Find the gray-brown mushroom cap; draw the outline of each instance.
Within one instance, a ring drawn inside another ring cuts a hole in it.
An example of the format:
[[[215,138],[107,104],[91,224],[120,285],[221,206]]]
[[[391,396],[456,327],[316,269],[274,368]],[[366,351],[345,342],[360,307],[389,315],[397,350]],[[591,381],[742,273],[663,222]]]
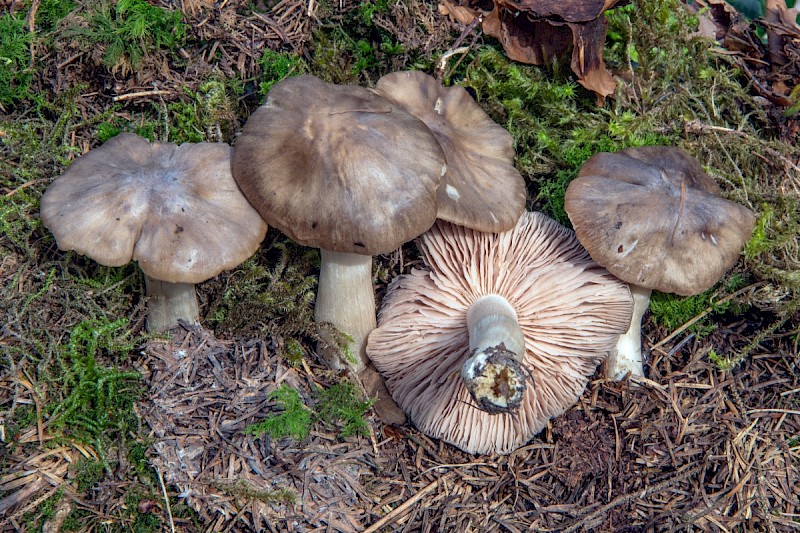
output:
[[[597,262],[624,281],[647,288],[683,295],[697,294],[713,286],[736,262],[754,227],[755,217],[748,208],[720,197],[719,187],[702,169],[699,163],[680,149],[668,147],[628,148],[615,154],[599,153],[590,158],[581,169],[578,177],[570,183],[565,196],[565,207],[579,240]]]
[[[121,266],[135,259],[146,274],[155,279],[172,283],[199,283],[239,264],[255,252],[265,235],[267,226],[240,191],[230,172],[231,147],[223,143],[176,144],[152,142],[132,134],[122,133],[77,159],[48,188],[41,200],[41,220],[54,235],[61,250],[73,250],[107,266]]]
[[[447,162],[447,171],[438,192],[438,218],[480,231],[498,232],[512,229],[525,209],[526,195],[524,180],[514,166],[513,137],[487,115],[462,86],[445,87],[433,77],[417,70],[386,74],[377,83],[376,90],[385,97],[421,119],[431,130],[443,148]]]
[[[329,84],[309,75],[285,79],[270,90],[266,102],[252,114],[235,145],[232,171],[244,193],[266,221],[299,243],[338,252],[372,255],[391,251],[427,230],[437,217],[436,192],[441,181],[445,163],[444,155],[435,138],[422,121],[399,109],[373,91],[361,87]]]
[[[514,229],[498,234],[483,233],[440,221],[417,240],[428,270],[415,270],[392,281],[379,313],[379,326],[369,335],[367,352],[387,384],[393,397],[422,432],[450,443],[470,453],[508,453],[521,446],[542,429],[549,419],[559,415],[575,403],[591,376],[631,320],[632,302],[628,286],[595,263],[569,230],[540,213],[523,213]],[[488,295],[500,295],[514,308],[524,337],[525,352],[522,363],[530,370],[530,385],[525,390],[521,405],[515,413],[488,414],[476,404],[458,373],[470,354],[467,312],[474,303]]]

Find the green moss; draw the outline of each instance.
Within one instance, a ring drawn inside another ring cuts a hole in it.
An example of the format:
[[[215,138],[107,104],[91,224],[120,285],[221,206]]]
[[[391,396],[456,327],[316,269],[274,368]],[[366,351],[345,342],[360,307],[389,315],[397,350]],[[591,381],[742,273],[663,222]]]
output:
[[[466,71],[463,83],[474,89],[478,100],[488,111],[492,117],[510,132],[515,141],[517,158],[515,163],[528,182],[535,207],[542,210],[565,225],[569,223],[563,207],[565,190],[571,180],[575,178],[581,165],[594,154],[601,151],[614,152],[630,146],[669,144],[672,139],[654,131],[647,118],[620,108],[598,108],[592,95],[564,76],[551,76],[542,68],[522,65],[508,60],[502,52],[491,46],[478,49],[477,58]]]
[[[25,18],[22,14],[6,13],[0,17],[0,104],[4,106],[12,106],[31,97],[30,90],[30,84],[33,77],[33,70],[28,68],[31,57],[30,55],[31,35],[28,31],[25,22]]]
[[[280,439],[286,437],[291,437],[297,440],[302,440],[307,436],[313,424],[311,411],[303,403],[298,391],[283,383],[269,395],[268,399],[275,403],[280,412],[270,416],[261,422],[246,427],[246,433],[258,436],[265,434],[274,439]]]
[[[128,463],[135,473],[138,480],[143,483],[150,486],[154,486],[157,477],[150,462],[147,454],[151,443],[147,440],[134,440],[128,444],[127,455]]]
[[[96,137],[102,144],[122,132],[122,128],[115,124],[111,122],[104,122],[97,125],[95,132]]]
[[[317,395],[317,402],[315,406],[316,418],[330,425],[341,425],[340,435],[344,437],[356,435],[367,435],[369,429],[364,417],[372,405],[372,401],[363,401],[354,385],[350,382],[344,381],[319,391]]]
[[[156,495],[153,493],[145,490],[140,486],[134,486],[125,492],[124,500],[126,513],[131,521],[130,530],[140,533],[154,533],[164,531],[162,516],[160,512],[138,512],[138,508],[140,503],[145,500],[154,500],[162,503],[161,494]]]
[[[80,15],[88,21],[85,26],[70,28],[65,35],[81,38],[90,45],[102,47],[103,51],[102,59],[105,66],[114,71],[119,70],[126,72],[136,69],[146,55],[158,51],[175,49],[183,44],[186,34],[186,27],[181,21],[181,13],[176,10],[172,11],[152,5],[144,0],[120,0],[113,4],[103,1],[99,2],[90,13]]]
[[[412,68],[419,69],[430,67],[433,63],[432,58],[416,49],[405,46],[396,35],[385,29],[393,24],[385,24],[392,10],[392,3],[385,0],[355,3],[335,17],[330,17],[330,22],[325,22],[314,29],[312,57],[309,66],[312,73],[324,80],[333,83],[356,83],[371,87],[379,77],[390,72]]]
[[[317,251],[301,247],[289,241],[275,242],[264,251],[264,257],[254,257],[242,264],[229,276],[221,299],[210,306],[209,317],[223,331],[260,336],[267,334],[295,337],[301,335],[317,336],[318,328],[314,322],[313,310],[319,258]],[[266,268],[264,264],[271,264],[272,268]]]
[[[344,381],[325,388],[319,389],[315,392],[316,402],[312,409],[304,405],[298,391],[283,383],[269,395],[269,399],[275,402],[279,412],[268,417],[264,420],[246,428],[247,433],[257,435],[266,434],[275,439],[291,437],[299,441],[307,437],[314,424],[320,423],[339,428],[339,434],[343,437],[368,434],[369,429],[364,417],[373,402],[361,400],[357,388],[350,382]]]
[[[105,472],[105,466],[103,462],[88,458],[81,458],[73,467],[73,474],[72,479],[78,491],[82,492],[86,492],[96,483],[103,479]]]
[[[44,523],[55,515],[58,504],[63,496],[64,488],[58,490],[51,496],[45,499],[44,501],[37,505],[35,509],[27,512],[22,516],[22,520],[30,531],[41,530]]]
[[[301,363],[303,359],[304,351],[303,345],[297,339],[291,338],[286,342],[281,354],[284,359],[291,365],[294,367],[298,367]]]
[[[670,331],[674,331],[710,308],[709,312],[706,318],[692,325],[689,330],[701,337],[710,333],[714,327],[709,320],[712,315],[728,311],[738,313],[744,310],[730,300],[725,300],[726,294],[730,294],[745,286],[746,280],[743,276],[734,274],[726,278],[720,286],[716,286],[698,295],[685,297],[654,291],[651,296],[649,309],[654,322]]]
[[[60,531],[67,533],[78,532],[82,530],[87,522],[91,520],[92,514],[90,511],[82,509],[73,509],[67,516],[61,526]]]
[[[104,366],[96,359],[101,355],[118,358],[125,357],[135,348],[136,342],[125,328],[128,320],[120,319],[112,322],[101,320],[85,320],[71,330],[68,346],[58,352],[57,367],[50,371],[59,374],[50,376],[61,384],[62,399],[50,403],[45,407],[50,427],[60,430],[64,438],[90,443],[101,453],[109,441],[119,435],[125,435],[137,428],[137,419],[132,404],[141,392],[137,382],[141,376],[136,371],[122,371]]]
[[[36,48],[38,43],[48,41],[59,21],[75,8],[75,3],[70,0],[42,0],[37,6],[35,22],[39,32],[30,33],[23,6],[18,5],[16,11],[12,10],[0,16],[0,106],[11,107],[29,101],[38,105],[46,101],[35,91],[31,89],[31,85],[38,74],[39,63],[33,61],[36,57],[31,55],[31,48]]]
[[[36,410],[33,405],[16,405],[8,414],[7,425],[5,429],[5,443],[11,442],[23,431],[27,428],[32,426],[36,422],[37,418]]]
[[[390,8],[388,0],[376,0],[371,2],[366,2],[360,3],[357,9],[357,16],[361,23],[365,25],[371,25],[375,16],[384,13],[388,12]]]
[[[167,108],[171,123],[169,131],[169,141],[177,143],[198,143],[206,140],[204,132],[201,128],[201,123],[197,107],[194,101],[179,101],[168,104]]]
[[[797,236],[800,232],[800,220],[797,215],[800,211],[800,202],[788,196],[776,198],[770,203],[762,203],[753,234],[744,251],[748,265],[760,276],[777,282],[793,291],[800,291],[800,274],[797,269],[800,264]]]
[[[767,237],[768,228],[772,226],[775,213],[774,208],[768,204],[762,204],[760,213],[758,217],[751,237],[745,248],[744,252],[747,259],[751,260],[757,256],[769,250],[771,247]]]
[[[731,358],[725,355],[720,355],[715,349],[711,349],[708,354],[709,360],[716,365],[719,370],[724,371],[731,370],[734,366],[732,363]]]
[[[75,9],[77,5],[75,1],[71,0],[42,0],[40,3],[36,13],[36,24],[43,32],[51,32],[57,29],[58,23]]]
[[[262,70],[261,79],[259,83],[259,94],[262,99],[266,96],[267,92],[278,82],[288,77],[302,74],[308,72],[308,66],[301,56],[296,53],[282,52],[276,52],[266,48],[258,62]]]

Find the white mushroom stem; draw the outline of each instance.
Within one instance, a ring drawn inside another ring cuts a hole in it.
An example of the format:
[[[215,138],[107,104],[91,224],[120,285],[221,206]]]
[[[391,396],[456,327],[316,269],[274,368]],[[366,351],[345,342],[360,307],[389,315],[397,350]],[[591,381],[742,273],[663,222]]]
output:
[[[624,378],[628,373],[635,377],[644,377],[643,361],[641,345],[641,326],[643,315],[648,309],[652,289],[630,284],[630,288],[634,303],[634,307],[630,326],[626,333],[620,336],[615,347],[611,353],[609,358],[607,372],[608,377],[618,381]]]
[[[490,413],[497,413],[513,411],[520,405],[526,387],[524,370],[522,364],[525,351],[524,337],[518,321],[516,312],[507,300],[501,296],[492,294],[480,298],[471,305],[467,312],[470,356],[465,362],[461,370],[461,376],[467,389],[481,408]]]
[[[149,332],[163,332],[177,326],[180,320],[190,323],[199,323],[199,310],[194,283],[171,283],[155,279],[145,274],[146,293],[148,297],[147,328]]]
[[[338,329],[349,336],[348,350],[352,356],[346,362],[356,373],[364,369],[368,360],[365,349],[367,336],[376,326],[376,310],[372,280],[372,256],[338,252],[321,249],[321,263],[314,319],[318,322],[330,322]],[[330,347],[321,349],[320,354],[332,368],[341,370],[344,366],[331,339],[327,339]]]

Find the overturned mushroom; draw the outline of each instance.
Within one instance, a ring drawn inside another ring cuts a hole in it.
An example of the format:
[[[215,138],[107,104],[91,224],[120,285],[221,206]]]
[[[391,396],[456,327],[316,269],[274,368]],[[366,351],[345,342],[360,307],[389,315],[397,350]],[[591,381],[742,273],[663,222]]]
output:
[[[178,324],[179,320],[199,322],[199,313],[194,285],[236,266],[252,255],[265,235],[267,226],[243,196],[232,177],[230,169],[231,147],[222,143],[177,144],[152,142],[132,134],[122,133],[74,161],[69,168],[48,187],[41,200],[41,220],[54,235],[61,250],[73,250],[106,266],[122,266],[133,260],[138,262],[145,276],[147,294],[149,298],[147,323],[149,331],[164,331]]]
[[[673,147],[642,147],[626,149],[614,154],[600,153],[593,156],[583,165],[577,178],[570,183],[565,196],[565,207],[578,238],[594,260],[630,285],[636,301],[636,309],[628,332],[621,337],[609,360],[609,376],[620,380],[629,372],[635,376],[644,376],[641,348],[641,319],[648,306],[651,290],[687,295],[699,294],[713,286],[736,262],[754,227],[755,218],[750,209],[720,197],[720,188],[695,159],[681,150]]]
[[[630,321],[632,302],[627,286],[594,263],[571,232],[540,213],[524,213],[514,229],[501,233],[483,233],[440,221],[417,241],[428,270],[415,270],[392,281],[379,313],[379,326],[369,336],[367,353],[385,378],[393,397],[420,430],[471,453],[508,453],[528,441],[549,419],[562,413],[575,402],[600,362]],[[522,381],[506,370],[515,364],[521,368]]]

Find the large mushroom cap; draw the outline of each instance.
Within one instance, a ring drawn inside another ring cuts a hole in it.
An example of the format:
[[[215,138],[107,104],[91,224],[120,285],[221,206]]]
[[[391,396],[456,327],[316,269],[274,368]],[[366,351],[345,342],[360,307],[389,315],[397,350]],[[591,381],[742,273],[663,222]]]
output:
[[[565,196],[565,207],[579,239],[595,260],[621,279],[647,288],[684,295],[697,294],[713,286],[736,261],[755,224],[755,217],[749,209],[720,197],[720,189],[693,158],[677,148],[665,147],[628,148],[615,154],[600,153],[590,158],[581,169],[578,177],[570,183]]]
[[[41,219],[54,235],[60,249],[77,251],[106,266],[121,266],[133,260],[138,261],[142,270],[152,278],[173,283],[199,283],[239,264],[252,255],[265,235],[267,226],[241,193],[230,172],[231,147],[222,143],[177,144],[152,142],[132,134],[122,133],[78,159],[48,187],[41,200]]]
[[[417,241],[429,271],[416,270],[393,280],[379,314],[379,327],[369,335],[367,353],[385,379],[393,397],[422,432],[447,441],[471,453],[507,453],[522,445],[543,428],[547,420],[562,413],[577,400],[595,369],[613,346],[619,334],[627,329],[633,305],[628,287],[592,261],[573,233],[540,213],[524,213],[514,229],[500,234],[483,233],[440,221]],[[478,299],[491,294],[503,296],[514,309],[524,336],[525,351],[523,362],[530,372],[530,384],[516,413],[490,414],[478,407],[458,374],[469,354],[467,311]]]
[[[267,221],[301,244],[341,252],[371,255],[390,251],[428,229],[436,218],[436,194],[445,166],[444,155],[435,138],[422,121],[396,107],[373,91],[360,87],[328,84],[310,75],[285,79],[270,90],[266,102],[253,113],[236,143],[233,158],[233,173],[246,196]]]
[[[438,192],[438,218],[463,226],[487,232],[500,232],[513,228],[525,208],[526,194],[524,180],[514,166],[513,138],[507,131],[493,121],[461,86],[445,87],[436,79],[422,72],[406,71],[385,75],[377,83],[376,90],[385,97],[422,120],[431,130],[443,148],[447,163],[447,170]]]

